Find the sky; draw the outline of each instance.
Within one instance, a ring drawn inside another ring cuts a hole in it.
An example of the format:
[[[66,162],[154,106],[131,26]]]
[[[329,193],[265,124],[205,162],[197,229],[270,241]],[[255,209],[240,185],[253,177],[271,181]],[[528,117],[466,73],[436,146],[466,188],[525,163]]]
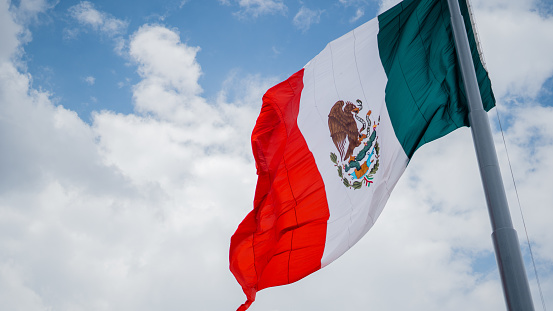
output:
[[[298,71],[328,43],[394,5],[398,0],[226,0],[110,1],[0,0],[0,304],[3,310],[84,310],[235,310],[246,298],[228,268],[228,250],[232,233],[251,209],[256,181],[255,166],[251,152],[250,135],[261,106],[261,97],[268,88]],[[491,239],[491,229],[469,128],[463,128],[418,150],[395,188],[381,216],[369,233],[343,256],[325,268],[293,284],[260,291],[250,310],[505,310],[505,306]],[[553,3],[549,0],[471,0],[478,33],[497,102],[489,115],[513,219],[521,244],[536,310],[553,307],[553,162]],[[541,299],[526,238],[526,226],[543,295]]]

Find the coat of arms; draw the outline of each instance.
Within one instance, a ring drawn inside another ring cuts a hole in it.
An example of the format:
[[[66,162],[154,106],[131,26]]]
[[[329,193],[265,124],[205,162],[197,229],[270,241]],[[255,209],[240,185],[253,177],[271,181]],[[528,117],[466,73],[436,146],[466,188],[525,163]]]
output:
[[[364,119],[358,115],[363,108],[362,101],[357,99],[355,104],[341,100],[337,101],[332,107],[328,116],[328,124],[331,137],[337,149],[339,156],[332,152],[330,154],[330,159],[337,168],[338,176],[346,187],[355,189],[359,189],[364,186],[369,187],[379,167],[379,153],[380,149],[378,144],[377,127],[380,121],[380,116],[376,122],[371,120],[371,110],[367,111]]]

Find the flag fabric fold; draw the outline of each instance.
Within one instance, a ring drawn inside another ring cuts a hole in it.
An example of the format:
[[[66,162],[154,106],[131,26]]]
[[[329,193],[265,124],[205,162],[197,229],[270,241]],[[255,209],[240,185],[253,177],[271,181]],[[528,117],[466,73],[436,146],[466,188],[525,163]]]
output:
[[[237,310],[246,310],[255,299],[256,292],[265,288],[293,283],[334,261],[357,242],[371,228],[381,212],[391,192],[416,150],[424,144],[441,137],[462,126],[468,126],[468,111],[451,31],[450,18],[446,0],[406,0],[347,34],[333,41],[301,70],[266,92],[260,114],[252,134],[252,146],[258,176],[253,209],[240,224],[231,239],[229,259],[231,270],[247,297],[247,301]],[[481,62],[465,1],[460,0],[485,110],[491,109],[495,103],[488,75]]]
[[[269,287],[292,283],[319,269],[321,265],[320,258],[324,249],[326,225],[329,215],[323,181],[318,175],[308,179],[302,178],[306,171],[316,172],[317,168],[314,160],[296,124],[302,87],[303,69],[287,80],[270,89],[263,97],[263,105],[252,135],[252,146],[257,168],[258,180],[254,202],[255,208],[244,219],[231,239],[230,271],[239,271],[236,276],[248,299],[242,310],[246,309],[255,298],[256,291]]]

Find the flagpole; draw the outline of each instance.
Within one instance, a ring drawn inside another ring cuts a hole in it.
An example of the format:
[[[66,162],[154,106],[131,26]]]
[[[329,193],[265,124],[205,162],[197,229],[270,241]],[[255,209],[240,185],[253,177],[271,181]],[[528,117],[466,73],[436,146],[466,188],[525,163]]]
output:
[[[475,148],[492,227],[492,236],[506,304],[509,311],[532,311],[534,308],[516,231],[513,226],[502,180],[489,122],[486,112],[483,107],[465,26],[461,13],[458,0],[448,0],[453,32],[469,107],[469,119]]]

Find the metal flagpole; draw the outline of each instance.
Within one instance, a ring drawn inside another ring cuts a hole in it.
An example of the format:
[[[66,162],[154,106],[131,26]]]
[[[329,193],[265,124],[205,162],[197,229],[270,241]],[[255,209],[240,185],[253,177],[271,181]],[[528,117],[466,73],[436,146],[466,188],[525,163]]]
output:
[[[498,162],[488,118],[483,106],[470,49],[468,38],[458,2],[463,0],[448,0],[454,38],[469,106],[469,119],[475,148],[489,213],[493,232],[492,236],[506,304],[509,311],[533,311],[534,307],[520,250],[516,231],[513,227]]]

